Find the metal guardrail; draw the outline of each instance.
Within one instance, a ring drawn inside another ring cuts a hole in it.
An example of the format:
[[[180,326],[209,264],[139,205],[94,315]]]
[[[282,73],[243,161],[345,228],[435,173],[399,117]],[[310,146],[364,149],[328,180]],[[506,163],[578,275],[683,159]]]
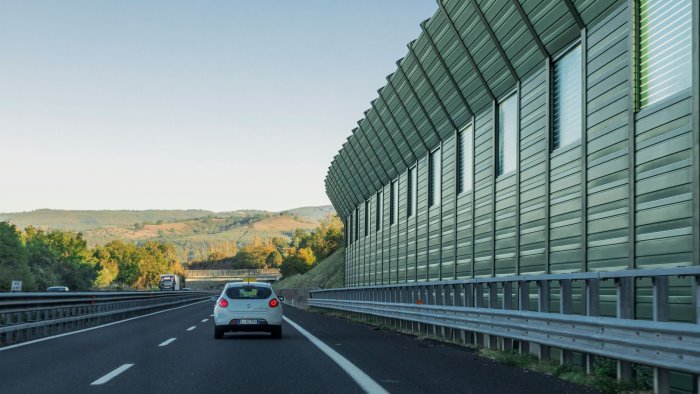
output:
[[[249,269],[227,270],[215,270],[217,269],[210,270],[203,269],[199,270],[184,270],[184,274],[188,279],[202,277],[240,277],[249,276],[253,277],[257,275],[281,275],[279,269]]]
[[[211,296],[211,293],[188,291],[184,292],[78,292],[56,293],[8,293],[0,294],[0,347],[55,334],[84,328],[126,318],[161,308],[203,300]]]
[[[530,352],[530,344],[538,345],[541,357],[548,358],[550,347],[561,349],[562,364],[571,362],[573,352],[581,352],[585,357],[587,370],[591,371],[594,355],[606,357],[618,360],[618,378],[627,380],[632,374],[631,362],[654,367],[655,390],[662,392],[668,387],[670,369],[694,374],[698,385],[700,370],[700,266],[663,269],[501,277],[347,288],[312,291],[309,305],[317,307],[338,310],[361,316],[375,316],[397,326],[422,333],[452,330],[464,332],[465,341],[494,348],[511,349],[516,345],[521,352]],[[693,316],[688,316],[689,323],[669,321],[669,281],[670,277],[692,277]],[[644,278],[651,278],[653,320],[634,320],[635,281]],[[616,317],[600,316],[601,281],[614,281]],[[555,283],[559,286],[559,312],[550,312],[550,286]],[[582,304],[582,314],[573,314],[574,299],[572,287],[575,282],[582,282],[581,297],[575,301]],[[530,311],[531,302],[537,303],[537,311]],[[537,292],[533,295],[529,288],[536,285]]]

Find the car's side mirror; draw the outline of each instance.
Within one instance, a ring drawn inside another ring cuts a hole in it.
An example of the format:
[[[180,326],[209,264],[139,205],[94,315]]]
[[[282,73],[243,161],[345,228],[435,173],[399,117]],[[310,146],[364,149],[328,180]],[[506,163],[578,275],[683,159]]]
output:
[[[278,296],[278,299],[283,302],[285,299],[285,297],[283,296]]]

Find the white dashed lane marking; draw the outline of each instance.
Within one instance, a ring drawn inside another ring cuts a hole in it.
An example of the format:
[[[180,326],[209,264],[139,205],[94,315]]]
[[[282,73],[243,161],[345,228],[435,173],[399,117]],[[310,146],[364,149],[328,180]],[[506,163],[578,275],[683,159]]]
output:
[[[167,340],[158,345],[159,347],[163,347],[166,346],[176,340],[176,338],[171,338]]]
[[[200,321],[203,323],[206,322],[210,319],[206,319],[206,318]]]
[[[195,329],[196,327],[197,326],[192,326],[188,328],[187,331],[191,331]]]
[[[125,371],[134,365],[135,364],[124,364],[111,372],[98,379],[91,383],[91,385],[101,385],[108,382],[112,379]]]

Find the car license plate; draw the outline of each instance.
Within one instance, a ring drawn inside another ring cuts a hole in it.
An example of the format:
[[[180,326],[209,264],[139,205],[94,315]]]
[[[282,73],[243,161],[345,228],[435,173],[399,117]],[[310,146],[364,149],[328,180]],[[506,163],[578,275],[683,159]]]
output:
[[[238,324],[243,325],[256,325],[258,324],[258,320],[254,319],[240,319],[239,321],[238,319]]]

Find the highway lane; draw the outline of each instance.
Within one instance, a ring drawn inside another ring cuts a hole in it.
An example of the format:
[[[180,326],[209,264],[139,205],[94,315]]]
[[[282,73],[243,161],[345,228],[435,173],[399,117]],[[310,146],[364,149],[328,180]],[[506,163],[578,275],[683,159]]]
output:
[[[107,393],[158,392],[171,393],[266,392],[353,393],[362,391],[359,385],[336,363],[285,321],[282,340],[271,339],[267,334],[229,334],[222,340],[213,340],[212,302],[207,301],[196,304],[106,327],[16,348],[0,351],[0,393],[84,392]],[[286,307],[285,315],[344,357],[389,392],[463,392],[467,393],[526,392],[569,393],[590,392],[584,388],[545,375],[500,365],[479,357],[469,349],[437,344],[343,320]]]

